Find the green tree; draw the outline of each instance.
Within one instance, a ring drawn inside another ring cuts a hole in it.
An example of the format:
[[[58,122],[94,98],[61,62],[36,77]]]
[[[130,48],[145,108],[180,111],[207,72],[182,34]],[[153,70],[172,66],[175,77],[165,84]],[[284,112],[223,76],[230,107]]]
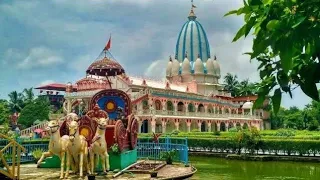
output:
[[[8,106],[8,102],[5,100],[0,100],[0,125],[2,125],[6,122],[8,121],[10,114],[10,110]]]
[[[20,112],[22,109],[24,105],[23,102],[24,97],[22,93],[18,93],[17,91],[12,91],[9,95],[8,93],[9,99],[9,105],[11,112]]]
[[[233,96],[237,96],[238,94],[238,88],[237,88],[239,83],[237,77],[238,79],[237,75],[232,75],[231,73],[227,73],[225,77],[224,78],[224,83],[226,84],[224,88],[225,88],[225,90],[229,92]]]
[[[33,101],[33,102],[26,105],[22,110],[18,120],[19,124],[22,124],[23,126],[28,127],[32,125],[34,121],[38,120],[42,121],[44,120],[48,120],[49,118],[50,105],[48,100],[45,98],[38,98]]]
[[[249,82],[249,79],[246,79],[242,81],[238,84],[237,88],[239,93],[238,95],[241,96],[247,96],[256,95],[257,93],[257,88],[256,83]]]
[[[24,98],[24,103],[27,104],[33,101],[35,97],[34,92],[33,94],[33,89],[32,87],[30,88],[26,88],[23,90]]]
[[[259,68],[261,81],[259,84],[259,97],[255,104],[261,104],[266,96],[274,89],[272,100],[274,113],[277,113],[280,107],[282,92],[289,93],[292,98],[291,92],[295,87],[300,86],[303,92],[314,100],[319,101],[319,96],[316,85],[320,80],[318,73],[320,70],[320,11],[319,0],[243,0],[244,5],[240,8],[229,12],[226,16],[231,14],[244,15],[245,24],[238,31],[233,40],[236,41],[242,37],[246,37],[253,28],[254,31],[253,36],[254,36],[252,52],[248,53],[251,59],[255,59],[260,63]]]

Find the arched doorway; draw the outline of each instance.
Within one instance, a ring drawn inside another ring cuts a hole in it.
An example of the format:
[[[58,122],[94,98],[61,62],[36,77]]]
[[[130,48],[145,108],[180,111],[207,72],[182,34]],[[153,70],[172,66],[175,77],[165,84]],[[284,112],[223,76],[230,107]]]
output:
[[[143,120],[145,121],[142,121],[141,129],[141,133],[148,133],[149,125],[148,120]]]
[[[167,107],[167,111],[169,115],[173,115],[174,109],[173,103],[171,101],[167,101],[166,103]]]
[[[184,120],[180,120],[179,125],[179,131],[182,132],[187,132],[188,130],[186,120],[182,119]]]
[[[240,123],[238,122],[237,121],[236,126],[237,130],[241,130],[242,128]]]
[[[246,123],[243,124],[243,129],[248,129],[248,124]]]
[[[147,100],[143,100],[145,101],[142,101],[142,105],[144,111],[145,110],[149,109],[148,101]]]
[[[198,111],[196,112],[201,112],[201,113],[205,112],[204,105],[203,104],[199,104],[198,107]]]
[[[178,111],[183,112],[185,112],[185,107],[183,102],[179,102],[178,105],[177,109],[178,107]]]
[[[218,131],[217,127],[217,123],[216,122],[212,122],[211,125],[211,131],[214,132]]]
[[[157,119],[156,122],[155,133],[163,133],[162,130],[162,123],[161,119]]]
[[[230,129],[234,127],[234,125],[231,121],[228,125],[228,129]]]
[[[155,109],[158,110],[162,110],[162,105],[160,100],[156,100],[155,103]]]
[[[221,122],[220,125],[220,131],[226,131],[226,124],[223,122]]]
[[[207,130],[207,126],[205,121],[202,121],[201,126],[201,132],[206,132]]]
[[[175,127],[174,120],[168,120],[166,124],[166,133],[170,133],[176,129]]]
[[[189,103],[188,106],[188,112],[195,112],[195,108],[193,104],[191,103]]]

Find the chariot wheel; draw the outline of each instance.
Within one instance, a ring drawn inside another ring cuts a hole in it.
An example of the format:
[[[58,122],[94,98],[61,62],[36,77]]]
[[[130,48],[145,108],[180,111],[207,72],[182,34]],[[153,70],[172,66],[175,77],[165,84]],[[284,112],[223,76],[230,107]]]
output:
[[[119,151],[122,152],[124,150],[126,142],[126,139],[127,135],[126,137],[127,132],[121,120],[117,120],[119,121],[116,121],[115,128],[115,138],[117,145],[118,143]]]
[[[134,149],[135,148],[137,144],[138,128],[138,123],[137,119],[134,118],[134,120],[133,118],[131,123],[130,130],[130,141],[131,149]]]

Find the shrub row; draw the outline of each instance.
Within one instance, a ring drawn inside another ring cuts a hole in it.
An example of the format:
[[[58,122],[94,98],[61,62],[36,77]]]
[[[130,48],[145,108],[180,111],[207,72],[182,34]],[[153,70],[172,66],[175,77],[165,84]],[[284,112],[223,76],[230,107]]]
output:
[[[270,153],[278,155],[278,154],[291,155],[297,154],[302,156],[303,155],[315,155],[320,153],[320,141],[312,140],[304,140],[286,139],[288,140],[283,139],[279,140],[280,139],[262,139],[257,143],[255,154],[259,151],[263,153]],[[200,151],[209,151],[220,152],[235,153],[237,148],[237,144],[234,140],[228,139],[210,139],[202,138],[204,139],[194,138],[188,138],[188,145],[191,150]]]

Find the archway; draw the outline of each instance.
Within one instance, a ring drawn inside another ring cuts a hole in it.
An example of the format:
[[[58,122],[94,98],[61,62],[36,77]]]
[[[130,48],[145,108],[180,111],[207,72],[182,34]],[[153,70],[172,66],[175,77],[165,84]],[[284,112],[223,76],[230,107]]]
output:
[[[177,106],[178,106],[177,109],[178,107],[178,111],[183,112],[185,112],[185,107],[183,102],[179,102]]]
[[[188,112],[195,112],[195,108],[193,104],[191,103],[189,103],[188,106]]]
[[[148,101],[147,100],[143,100],[142,103],[143,110],[145,110],[149,109]]]
[[[213,108],[214,107],[210,104],[209,103],[208,107],[207,111],[208,109],[208,113],[214,113]]]
[[[220,131],[226,131],[226,124],[223,122],[221,122],[220,125]]]
[[[174,107],[172,102],[171,101],[167,101],[166,103],[167,107],[167,110],[170,111],[174,111]]]
[[[155,110],[162,110],[162,105],[160,100],[156,100],[155,103]]]
[[[242,128],[240,123],[238,122],[237,121],[236,126],[237,130],[241,130]]]
[[[247,123],[244,123],[243,125],[243,129],[248,129],[249,128]]]
[[[203,104],[199,104],[198,107],[197,113],[198,112],[205,112],[204,105]]]
[[[214,132],[218,131],[217,127],[217,123],[216,122],[212,122],[211,125],[211,131]]]
[[[161,119],[158,119],[156,120],[155,133],[163,133],[162,130],[162,123]]]
[[[174,120],[168,120],[166,124],[166,133],[170,133],[176,129],[175,127]]]
[[[141,126],[141,133],[148,133],[149,131],[149,124],[148,120],[143,120]]]
[[[207,126],[206,121],[202,121],[201,126],[201,132],[207,132]]]
[[[229,122],[228,127],[228,129],[230,129],[234,127],[234,124],[231,122]]]
[[[188,130],[186,120],[180,120],[179,125],[179,131],[183,132],[187,132]]]
[[[195,131],[199,130],[197,122],[197,120],[191,120],[191,125],[190,129],[191,131]]]

